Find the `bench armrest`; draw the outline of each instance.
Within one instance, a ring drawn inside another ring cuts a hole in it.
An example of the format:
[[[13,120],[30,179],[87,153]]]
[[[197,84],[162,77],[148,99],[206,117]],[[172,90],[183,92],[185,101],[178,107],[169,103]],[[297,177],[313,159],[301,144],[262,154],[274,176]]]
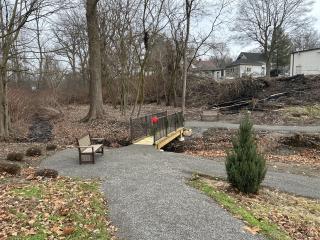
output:
[[[91,138],[91,140],[106,140],[103,138]]]
[[[90,138],[91,143],[98,144],[96,143],[101,144],[106,140],[103,138]]]

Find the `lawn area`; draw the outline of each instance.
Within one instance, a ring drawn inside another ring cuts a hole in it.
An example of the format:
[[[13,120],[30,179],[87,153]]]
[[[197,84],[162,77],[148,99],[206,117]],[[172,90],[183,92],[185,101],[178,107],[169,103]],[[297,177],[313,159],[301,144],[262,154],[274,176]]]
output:
[[[262,233],[270,239],[277,240],[291,239],[304,240],[315,240],[320,239],[320,201],[296,196],[266,188],[262,188],[257,195],[245,195],[232,188],[228,183],[222,180],[209,177],[200,177],[196,175],[189,183],[193,187],[200,190],[213,199],[219,204],[229,211],[236,217],[243,220],[247,225],[244,230],[251,232],[253,234]]]
[[[28,180],[28,178],[18,178],[7,175],[0,175],[0,220],[1,224],[0,235],[0,239],[9,239],[13,240],[24,239],[32,240],[51,239],[115,239],[112,233],[115,229],[110,223],[106,217],[107,210],[106,203],[100,190],[100,185],[99,181],[93,180],[83,180],[60,177],[56,179],[48,179],[36,178]]]

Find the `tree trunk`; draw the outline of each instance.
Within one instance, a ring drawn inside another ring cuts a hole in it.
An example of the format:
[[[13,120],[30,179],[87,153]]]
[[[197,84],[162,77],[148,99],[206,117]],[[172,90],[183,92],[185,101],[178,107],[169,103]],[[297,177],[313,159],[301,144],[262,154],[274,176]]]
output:
[[[99,0],[86,0],[86,10],[87,28],[89,43],[88,41],[89,47],[89,62],[90,84],[90,108],[88,114],[84,120],[89,121],[96,119],[102,118],[104,114],[103,103],[102,91],[101,74],[101,60],[99,30],[98,20],[97,13],[97,4]]]
[[[186,97],[186,93],[187,75],[188,68],[187,59],[187,53],[189,37],[190,29],[190,22],[192,5],[192,1],[188,0],[185,0],[186,4],[186,27],[185,40],[183,52],[183,77],[182,96],[182,102],[181,107],[183,115],[185,114]]]
[[[269,77],[270,77],[271,65],[270,58],[267,58],[266,61],[266,76]]]
[[[6,69],[5,67],[0,65],[0,140],[6,139],[9,135],[9,115],[7,97],[7,92],[6,73]]]

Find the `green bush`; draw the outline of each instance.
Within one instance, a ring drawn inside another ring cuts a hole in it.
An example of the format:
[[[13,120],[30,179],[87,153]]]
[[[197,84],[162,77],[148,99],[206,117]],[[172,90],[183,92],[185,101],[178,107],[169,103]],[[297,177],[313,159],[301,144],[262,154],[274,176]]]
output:
[[[38,147],[32,147],[28,148],[26,152],[26,156],[30,156],[32,157],[37,156],[41,156],[42,154],[42,152],[40,148]]]
[[[226,169],[229,182],[235,187],[242,192],[247,193],[256,193],[259,189],[260,185],[264,178],[266,173],[266,163],[264,157],[257,152],[257,148],[252,128],[252,124],[250,120],[248,114],[242,121],[238,132],[238,136],[233,140],[233,149],[228,153],[226,161]]]
[[[7,160],[12,161],[22,161],[24,157],[24,154],[22,153],[12,152],[7,155]]]

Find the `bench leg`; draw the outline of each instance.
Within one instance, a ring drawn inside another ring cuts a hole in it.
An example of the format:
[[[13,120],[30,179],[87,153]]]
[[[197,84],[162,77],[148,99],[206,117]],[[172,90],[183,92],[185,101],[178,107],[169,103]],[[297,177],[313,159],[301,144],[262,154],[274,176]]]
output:
[[[81,153],[79,153],[79,163],[81,166],[82,162]]]
[[[93,151],[92,156],[92,162],[94,165],[95,161],[95,155]]]

